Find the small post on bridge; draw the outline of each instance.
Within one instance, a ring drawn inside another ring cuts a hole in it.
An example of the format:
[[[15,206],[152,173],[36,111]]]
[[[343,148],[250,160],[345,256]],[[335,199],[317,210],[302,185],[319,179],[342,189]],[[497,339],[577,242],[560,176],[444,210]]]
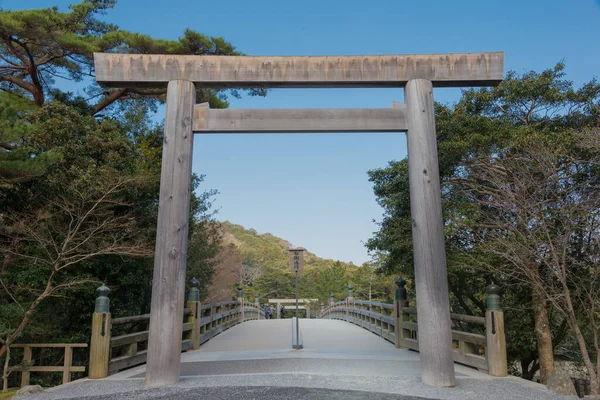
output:
[[[350,319],[350,310],[349,312],[351,302],[355,301],[354,300],[353,293],[353,289],[354,289],[353,285],[349,283],[347,287],[346,307],[346,315],[348,322]]]
[[[188,317],[186,322],[193,322],[193,328],[188,335],[188,339],[190,339],[192,344],[192,349],[197,351],[200,347],[200,320],[201,316],[200,289],[199,291],[200,282],[194,277],[190,283],[191,287],[186,304],[186,308],[188,308],[192,310],[190,315]]]
[[[108,296],[111,290],[104,283],[96,289],[96,295],[95,310],[92,317],[92,332],[90,344],[90,352],[89,371],[88,378],[93,379],[100,379],[108,376],[108,367],[110,356],[111,323],[110,302]]]
[[[290,267],[295,273],[295,283],[296,291],[295,295],[296,305],[296,312],[295,316],[296,320],[296,331],[295,335],[296,341],[292,346],[297,350],[301,349],[302,347],[299,342],[300,341],[299,318],[299,307],[298,303],[299,293],[299,272],[303,271],[304,263],[304,250],[306,249],[299,247],[301,248],[295,248],[289,249],[290,259]]]
[[[487,349],[488,371],[490,375],[500,377],[507,376],[507,358],[504,325],[503,312],[500,303],[500,288],[492,282],[486,289],[487,296],[486,301],[486,339]]]
[[[255,304],[257,311],[257,320],[260,320],[260,298],[259,296],[255,296]]]
[[[395,348],[402,348],[403,330],[404,315],[402,309],[408,306],[407,292],[405,288],[406,282],[401,276],[394,281],[397,287],[395,291],[394,311],[395,325]]]
[[[245,318],[244,301],[243,287],[240,283],[236,286],[237,292],[237,301],[238,301],[241,313],[240,318],[240,322],[244,322]]]
[[[332,293],[330,293],[329,302],[331,307],[332,306],[333,306],[335,302],[334,294]]]

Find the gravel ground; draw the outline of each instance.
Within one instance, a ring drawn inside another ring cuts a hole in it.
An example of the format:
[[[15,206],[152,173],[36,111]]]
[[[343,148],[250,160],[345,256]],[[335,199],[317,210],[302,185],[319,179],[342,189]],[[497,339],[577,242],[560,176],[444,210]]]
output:
[[[515,378],[484,380],[465,378],[457,379],[457,387],[440,389],[427,386],[421,383],[419,377],[408,377],[404,379],[393,377],[365,376],[348,376],[305,374],[250,374],[248,375],[218,375],[205,377],[183,378],[180,384],[166,388],[143,388],[143,379],[135,379],[103,381],[83,381],[74,383],[30,397],[31,400],[75,399],[123,399],[132,400],[154,398],[177,399],[181,400],[195,398],[219,399],[232,398],[232,392],[240,395],[242,399],[271,399],[284,398],[305,399],[337,398],[388,399],[406,399],[485,400],[557,400],[566,398],[548,392],[542,385],[523,385]]]
[[[134,395],[126,394],[105,395],[86,397],[86,399],[93,400],[147,399],[186,400],[198,399],[223,400],[239,399],[244,400],[248,399],[275,400],[302,400],[306,399],[323,400],[362,400],[366,399],[381,400],[414,400],[423,399],[418,397],[356,391],[311,388],[293,387],[288,388],[274,387],[230,387],[218,388],[212,387],[210,388],[202,388],[184,389],[176,391],[161,389],[152,389],[141,392]]]

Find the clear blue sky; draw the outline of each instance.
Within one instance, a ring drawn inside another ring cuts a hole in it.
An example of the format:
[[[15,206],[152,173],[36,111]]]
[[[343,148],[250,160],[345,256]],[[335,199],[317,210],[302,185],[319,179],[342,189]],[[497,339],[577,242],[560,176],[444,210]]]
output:
[[[248,55],[341,55],[505,51],[505,70],[527,71],[548,68],[563,59],[567,62],[567,76],[578,85],[600,74],[600,0],[542,0],[490,2],[478,0],[458,1],[356,1],[352,0],[254,1],[243,0],[211,1],[171,0],[167,1],[121,0],[105,18],[124,29],[146,33],[158,38],[177,39],[187,27],[209,35],[222,36]],[[206,175],[205,187],[220,190],[215,206],[220,207],[219,218],[282,237],[323,257],[362,263],[369,258],[363,244],[377,228],[372,220],[380,220],[382,211],[376,203],[366,171],[406,157],[405,134],[316,134],[312,135],[246,135],[196,136],[193,171]],[[389,107],[392,101],[403,101],[402,90],[349,89],[283,90],[271,90],[266,98],[231,99],[231,108]],[[25,0],[0,0],[0,4],[4,9],[37,8],[57,5],[62,8],[77,1]],[[436,89],[435,99],[442,102],[455,102],[461,94],[457,89]]]

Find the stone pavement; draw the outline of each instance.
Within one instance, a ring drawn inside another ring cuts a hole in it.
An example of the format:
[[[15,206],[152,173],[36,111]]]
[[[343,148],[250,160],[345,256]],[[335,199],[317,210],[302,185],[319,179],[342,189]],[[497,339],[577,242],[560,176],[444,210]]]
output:
[[[195,398],[220,399],[383,399],[528,399],[564,399],[547,391],[544,386],[513,377],[493,378],[469,367],[455,365],[457,384],[455,388],[433,388],[420,383],[419,353],[394,348],[392,344],[361,328],[342,321],[300,319],[300,326],[304,342],[304,350],[291,350],[291,320],[273,320],[249,321],[227,330],[203,345],[201,350],[182,353],[181,383],[173,387],[157,388],[143,388],[145,367],[141,366],[113,375],[104,380],[81,380],[49,390],[30,399],[53,399],[76,398],[112,400],[161,398],[183,400]]]

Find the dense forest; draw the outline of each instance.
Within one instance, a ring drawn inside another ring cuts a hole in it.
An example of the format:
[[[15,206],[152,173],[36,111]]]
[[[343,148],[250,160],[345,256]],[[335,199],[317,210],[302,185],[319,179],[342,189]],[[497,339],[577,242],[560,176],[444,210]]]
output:
[[[178,40],[166,40],[123,30],[105,20],[104,13],[115,6],[115,0],[84,0],[64,12],[54,8],[18,11],[0,10],[0,362],[7,360],[10,343],[88,342],[95,290],[102,282],[110,287],[111,311],[114,317],[149,313],[161,159],[163,127],[153,119],[158,106],[166,101],[163,89],[101,89],[94,81],[92,52],[242,55],[231,43],[186,28]],[[564,62],[541,72],[509,73],[497,88],[465,90],[456,104],[435,104],[448,271],[452,312],[482,316],[485,310],[485,287],[493,281],[501,286],[511,372],[526,379],[540,379],[543,383],[555,371],[554,360],[558,355],[574,362],[591,382],[594,393],[600,391],[600,121],[600,85],[594,78],[578,87],[566,78]],[[202,302],[235,298],[235,286],[241,284],[248,300],[294,296],[294,276],[288,269],[288,241],[227,222],[219,223],[211,206],[219,188],[205,188],[202,175],[194,176],[191,208],[187,275],[200,280]],[[377,232],[366,241],[373,260],[360,266],[323,259],[307,250],[305,270],[300,279],[300,296],[319,299],[315,306],[346,297],[347,285],[353,284],[355,298],[393,301],[393,280],[401,274],[407,281],[411,303],[414,297],[408,164],[406,158],[366,173],[384,213]],[[265,90],[224,91],[199,89],[196,101],[209,103],[212,108],[226,108],[228,96],[265,96]],[[57,380],[51,375],[41,383],[48,386]],[[75,94],[68,90],[76,85],[81,89]]]

